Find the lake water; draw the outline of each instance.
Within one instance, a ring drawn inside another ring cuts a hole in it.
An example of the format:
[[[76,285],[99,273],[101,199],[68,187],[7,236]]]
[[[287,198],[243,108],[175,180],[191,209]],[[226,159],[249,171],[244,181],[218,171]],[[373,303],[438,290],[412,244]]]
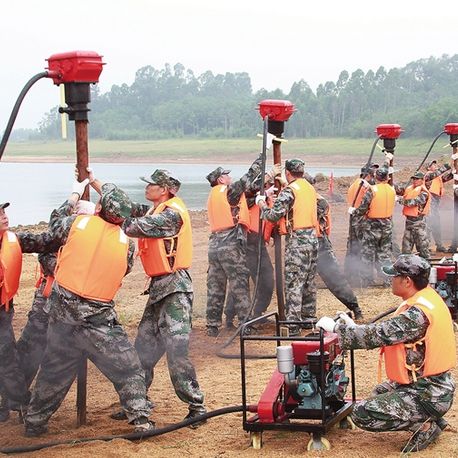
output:
[[[74,165],[69,163],[0,163],[0,202],[10,202],[11,206],[7,210],[11,226],[22,224],[34,224],[41,221],[48,221],[51,211],[62,203],[70,194],[72,185]],[[182,181],[180,196],[186,203],[190,210],[197,210],[205,208],[210,186],[204,177],[220,164],[160,164],[156,166],[149,164],[115,164],[95,163],[94,168],[97,178],[104,182],[112,182],[118,185],[127,192],[132,199],[138,202],[145,202],[144,195],[144,183],[137,177],[149,175],[157,168],[165,168]],[[310,167],[306,169],[312,176],[319,172],[329,176],[332,170],[334,177],[357,175],[360,170],[354,167],[316,168]],[[230,164],[231,176],[236,179],[243,175],[248,170],[248,165]],[[93,190],[91,194],[92,200],[96,201],[96,195]]]

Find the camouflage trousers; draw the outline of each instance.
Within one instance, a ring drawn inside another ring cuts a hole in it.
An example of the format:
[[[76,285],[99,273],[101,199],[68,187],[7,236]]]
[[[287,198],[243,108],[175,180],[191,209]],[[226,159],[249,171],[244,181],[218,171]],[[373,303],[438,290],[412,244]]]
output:
[[[411,254],[415,245],[420,256],[429,261],[431,255],[430,250],[430,240],[428,234],[426,223],[424,217],[416,220],[406,218],[405,230],[402,241],[402,254]]]
[[[317,260],[317,272],[332,294],[350,310],[354,310],[358,305],[357,299],[349,284],[340,269],[331,244],[327,237],[320,237]]]
[[[441,197],[431,194],[430,214],[427,218],[428,233],[430,240],[434,239],[436,246],[442,246],[441,227],[441,222],[440,207]]]
[[[285,295],[286,317],[287,321],[299,321],[316,316],[316,291],[315,278],[317,266],[318,241],[313,230],[309,236],[300,236],[294,233],[287,236],[285,244]]]
[[[138,328],[138,334],[135,341],[135,346],[145,373],[146,384],[148,390],[153,380],[155,366],[164,354],[166,355],[170,377],[177,395],[179,399],[188,404],[190,411],[203,411],[204,396],[199,387],[195,369],[189,357],[189,338],[191,330],[192,307],[193,293],[176,292],[168,295],[158,302],[148,301],[142,318]]]
[[[253,316],[259,316],[266,311],[270,303],[273,293],[274,286],[273,273],[273,268],[271,260],[264,241],[261,246],[260,255],[260,268],[258,280],[258,284],[253,312]],[[246,258],[250,276],[254,283],[256,282],[258,263],[258,235],[249,233],[247,236],[247,247]],[[235,300],[231,291],[228,291],[226,303],[225,312],[228,321],[232,321],[236,314]]]
[[[19,410],[20,406],[28,403],[30,395],[26,381],[20,365],[12,323],[14,312],[12,304],[7,312],[4,306],[0,306],[0,395],[1,399],[0,406],[0,410],[8,410],[11,408],[15,410]]]
[[[381,270],[381,266],[387,265],[391,263],[392,251],[392,221],[389,217],[382,219],[368,219],[366,229],[361,235],[361,278],[364,287],[374,282],[374,268],[378,275],[382,276]]]
[[[42,295],[45,284],[44,282],[35,292],[31,309],[28,314],[28,319],[26,324],[22,331],[21,335],[17,342],[17,348],[20,364],[26,380],[27,386],[30,386],[38,370],[46,348],[47,333],[49,316],[45,310],[47,298]]]
[[[351,215],[349,222],[349,232],[347,240],[347,249],[344,264],[344,273],[350,285],[360,287],[361,269],[361,235],[364,231],[365,227],[365,221],[362,217],[358,217]]]
[[[424,422],[430,419],[437,419],[443,416],[450,408],[453,402],[455,385],[449,372],[435,377],[420,378],[414,383],[407,385],[400,385],[395,382],[388,381],[376,386],[370,398],[356,403],[351,417],[357,426],[366,430],[375,432],[405,430],[414,431]]]
[[[150,404],[147,400],[144,374],[137,354],[122,326],[115,322],[109,322],[93,324],[86,322],[82,325],[71,325],[60,322],[51,318],[49,323],[47,339],[47,348],[38,373],[25,419],[27,425],[38,426],[47,424],[51,416],[59,407],[76,377],[79,365],[83,358],[87,357],[113,384],[129,422],[141,417],[148,417],[151,410]]]
[[[246,259],[246,245],[240,242],[227,244],[226,245],[215,243],[210,239],[208,254],[207,291],[207,307],[206,312],[207,326],[214,326],[219,327],[222,323],[222,317],[227,288],[233,299],[234,308],[240,322],[244,321],[247,317],[250,309],[249,288],[249,272]]]

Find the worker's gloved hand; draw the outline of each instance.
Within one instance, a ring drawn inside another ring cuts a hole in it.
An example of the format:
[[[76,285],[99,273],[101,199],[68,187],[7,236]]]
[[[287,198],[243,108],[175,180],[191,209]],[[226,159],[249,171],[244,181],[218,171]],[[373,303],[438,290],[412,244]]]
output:
[[[276,138],[275,135],[268,133],[267,132],[266,141],[266,149],[269,150],[271,149],[273,142],[274,139]]]
[[[458,153],[455,153],[451,155],[451,159],[453,160],[457,160],[458,158]]]
[[[316,324],[316,327],[328,332],[334,332],[335,326],[336,326],[336,322],[331,318],[326,316],[321,318],[320,318]]]
[[[347,211],[349,215],[350,214],[351,215],[355,212],[356,208],[354,207],[349,207]]]
[[[338,323],[340,324],[344,324],[348,326],[355,326],[355,322],[354,321],[347,313],[340,311],[336,313],[339,317]]]
[[[387,161],[392,161],[394,156],[393,153],[387,152],[385,152],[385,157]]]
[[[271,198],[275,193],[278,189],[274,186],[272,186],[265,190],[265,194],[267,198]]]
[[[255,204],[259,206],[259,205],[261,201],[264,202],[265,205],[266,201],[266,197],[267,196],[258,194],[255,199]]]
[[[370,183],[367,180],[363,179],[362,180],[362,187],[366,188],[366,189],[370,187]]]
[[[78,182],[76,179],[73,183],[72,188],[72,193],[78,194],[79,198],[80,198],[89,182],[89,179],[87,178],[81,182]]]
[[[91,167],[87,167],[86,169],[89,175],[88,177],[89,181],[89,184],[93,183],[95,180],[94,172],[92,168]]]
[[[280,175],[282,171],[281,164],[274,164],[271,169],[265,174],[269,176],[269,179],[273,179],[274,178],[278,175]]]

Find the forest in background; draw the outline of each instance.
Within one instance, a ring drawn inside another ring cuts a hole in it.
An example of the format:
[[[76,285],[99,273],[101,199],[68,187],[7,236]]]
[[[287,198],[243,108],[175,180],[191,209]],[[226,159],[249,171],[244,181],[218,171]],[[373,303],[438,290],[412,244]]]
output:
[[[297,111],[287,123],[288,138],[305,138],[338,137],[365,138],[373,136],[374,127],[381,123],[398,123],[404,128],[406,137],[434,137],[447,122],[458,122],[458,54],[417,60],[403,67],[386,70],[383,66],[365,73],[360,69],[350,73],[344,69],[336,80],[320,84],[314,92],[304,78],[293,83],[289,92],[263,89],[253,92],[250,76],[246,73],[213,74],[210,70],[198,76],[178,63],[173,66],[166,64],[161,70],[148,65],[139,69],[132,84],[113,85],[110,91],[101,94],[97,85],[93,86],[90,119],[91,137],[109,140],[145,140],[188,137],[211,138],[248,138],[260,130],[260,117],[256,109],[258,102],[264,99],[286,99],[295,104]],[[11,140],[47,140],[58,139],[60,135],[60,117],[57,106],[44,115],[37,130],[17,129]],[[68,131],[73,136],[73,128]]]

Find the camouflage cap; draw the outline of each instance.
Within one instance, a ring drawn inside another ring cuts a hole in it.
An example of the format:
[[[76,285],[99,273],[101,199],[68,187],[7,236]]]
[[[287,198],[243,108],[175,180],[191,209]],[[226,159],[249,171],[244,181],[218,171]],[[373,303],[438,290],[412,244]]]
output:
[[[0,205],[0,209],[8,208],[7,207],[11,204],[8,202],[4,203],[1,203]]]
[[[424,179],[424,174],[422,172],[418,172],[418,171],[414,173],[411,177],[413,179]]]
[[[113,224],[122,224],[125,218],[131,216],[132,206],[132,202],[125,192],[112,183],[106,183],[101,187],[102,196],[100,201],[102,208],[99,215],[106,221]]]
[[[206,177],[206,178],[212,186],[216,185],[218,178],[219,178],[223,175],[228,175],[231,171],[232,170],[225,169],[222,167],[217,167],[216,169],[209,173]]]
[[[430,264],[423,258],[417,255],[408,254],[404,254],[399,256],[393,265],[383,266],[382,269],[383,273],[388,276],[406,276],[420,278],[429,278],[430,270]]]
[[[293,173],[302,173],[303,175],[305,168],[305,162],[299,159],[290,159],[285,161],[285,169]]]
[[[381,167],[375,170],[375,176],[378,180],[382,181],[387,180],[389,174],[389,170],[388,167],[384,166]]]
[[[167,188],[171,194],[176,194],[181,186],[181,182],[177,179],[173,177],[169,171],[164,169],[157,169],[148,177],[140,177],[141,180],[149,184],[156,185]]]

